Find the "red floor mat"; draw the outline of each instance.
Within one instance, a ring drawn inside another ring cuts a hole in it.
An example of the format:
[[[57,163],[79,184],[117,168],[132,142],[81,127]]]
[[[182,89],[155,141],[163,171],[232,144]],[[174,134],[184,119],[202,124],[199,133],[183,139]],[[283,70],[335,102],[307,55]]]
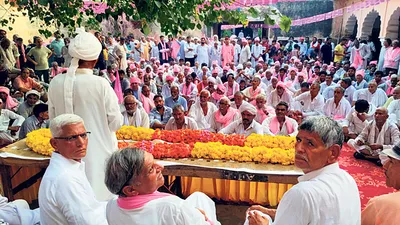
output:
[[[340,167],[348,172],[355,180],[357,184],[359,189],[362,208],[364,208],[367,203],[372,197],[394,192],[395,190],[386,186],[386,180],[383,168],[379,167],[375,164],[371,162],[364,160],[358,160],[353,157],[354,150],[353,150],[346,144],[342,147],[342,152],[339,161]]]

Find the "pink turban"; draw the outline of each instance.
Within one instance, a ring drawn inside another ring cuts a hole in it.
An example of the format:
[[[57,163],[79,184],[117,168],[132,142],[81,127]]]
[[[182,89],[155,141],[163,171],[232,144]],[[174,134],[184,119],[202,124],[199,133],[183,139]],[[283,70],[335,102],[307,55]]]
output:
[[[155,61],[156,64],[161,62],[158,60]]]
[[[224,70],[228,71],[230,68],[228,66],[224,66],[223,69]]]
[[[258,60],[258,62],[264,62],[263,58],[260,57]]]
[[[173,76],[169,75],[167,76],[166,77],[166,81],[174,81],[175,79]]]
[[[131,77],[130,81],[131,85],[132,83],[136,83],[140,84],[141,82],[139,78],[135,77]]]
[[[0,92],[6,93],[7,94],[7,98],[5,103],[6,109],[12,110],[13,109],[18,106],[18,103],[14,101],[12,97],[10,95],[10,90],[6,87],[0,86]]]
[[[257,36],[254,40],[254,41],[258,41],[259,43],[260,40],[259,36],[258,38]]]
[[[286,87],[284,83],[280,81],[278,82],[276,87],[283,87],[281,88],[286,89]]]
[[[212,70],[212,74],[213,74],[217,73],[218,75],[219,71],[217,69],[213,69],[215,70]]]
[[[321,63],[318,61],[317,60],[314,64],[317,66],[321,66]]]
[[[226,89],[224,85],[222,84],[218,84],[217,89],[218,89],[223,92],[225,93]]]
[[[280,66],[281,65],[279,61],[276,61],[274,64],[274,66]]]
[[[213,60],[215,61],[212,61],[213,66],[214,65],[218,65],[218,61],[217,60]]]
[[[294,63],[301,63],[301,60],[300,59],[296,59],[295,58]]]
[[[157,73],[164,73],[164,70],[161,68],[160,68]]]
[[[179,73],[180,72],[180,68],[176,65],[175,64],[173,71],[175,73]]]
[[[131,70],[135,69],[137,67],[133,64],[130,64],[129,67]]]
[[[355,63],[351,64],[350,67],[352,67],[356,68],[357,67]]]
[[[358,70],[357,72],[356,70],[356,75],[361,75],[364,79],[365,74],[364,70]]]
[[[187,66],[186,67],[185,65],[184,70],[190,70],[191,68]]]
[[[141,57],[140,62],[145,62],[145,60],[146,59],[142,58]]]
[[[302,76],[304,79],[306,77],[304,73],[302,72],[298,72],[297,76],[300,77],[298,76]]]
[[[373,65],[371,64],[377,65],[377,61],[372,61],[368,64]]]
[[[289,73],[293,71],[297,72],[297,68],[292,67],[290,68],[289,69]]]

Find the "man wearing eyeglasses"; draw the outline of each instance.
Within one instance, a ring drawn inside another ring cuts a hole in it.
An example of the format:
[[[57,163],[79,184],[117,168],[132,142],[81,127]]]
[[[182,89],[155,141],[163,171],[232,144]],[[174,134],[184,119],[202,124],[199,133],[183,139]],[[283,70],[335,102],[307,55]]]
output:
[[[51,157],[49,165],[43,177],[39,190],[39,196],[41,220],[41,224],[94,224],[98,225],[103,224],[107,224],[105,214],[106,202],[98,202],[85,174],[85,164],[81,159],[85,157],[88,143],[88,134],[91,132],[87,132],[82,118],[73,114],[63,114],[53,119],[50,124],[50,130],[53,137],[50,142],[54,150]]]

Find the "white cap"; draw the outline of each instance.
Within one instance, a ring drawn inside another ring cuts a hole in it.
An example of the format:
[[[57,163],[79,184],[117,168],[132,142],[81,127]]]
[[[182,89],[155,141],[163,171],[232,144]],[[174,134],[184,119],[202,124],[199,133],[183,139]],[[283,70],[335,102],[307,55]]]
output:
[[[400,160],[400,143],[398,143],[398,144],[393,147],[394,148],[384,149],[380,154],[388,156],[391,158],[398,160]]]

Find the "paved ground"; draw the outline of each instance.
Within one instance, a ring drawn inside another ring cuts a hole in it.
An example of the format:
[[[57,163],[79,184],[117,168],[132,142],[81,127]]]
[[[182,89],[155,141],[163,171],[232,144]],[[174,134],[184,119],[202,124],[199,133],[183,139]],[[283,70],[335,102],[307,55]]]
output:
[[[249,206],[226,205],[219,204],[216,205],[217,213],[217,218],[221,223],[223,225],[243,225],[245,218],[245,212],[248,208]]]

